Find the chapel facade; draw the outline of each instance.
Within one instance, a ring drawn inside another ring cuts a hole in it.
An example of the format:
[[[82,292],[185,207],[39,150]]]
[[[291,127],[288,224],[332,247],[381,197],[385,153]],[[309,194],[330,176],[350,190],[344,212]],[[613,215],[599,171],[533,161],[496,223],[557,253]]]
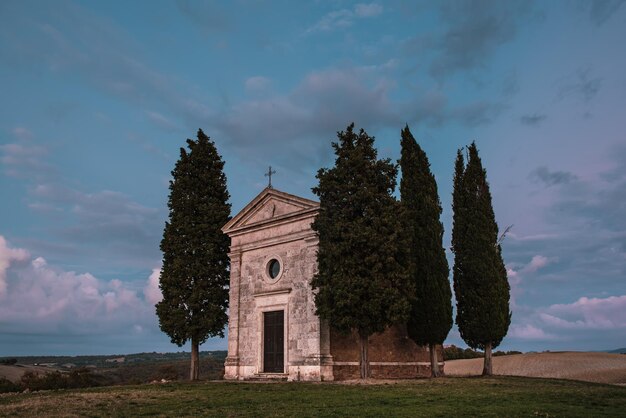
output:
[[[278,378],[292,380],[327,381],[359,378],[359,349],[357,335],[341,335],[315,314],[314,296],[310,283],[317,270],[317,253],[318,239],[311,226],[319,210],[319,203],[267,187],[221,229],[231,238],[230,256],[230,300],[228,332],[228,354],[225,364],[225,379],[240,380],[259,378]],[[369,352],[371,375],[375,378],[405,378],[430,375],[429,348],[418,346],[407,337],[405,328],[396,325],[382,333],[370,337]]]

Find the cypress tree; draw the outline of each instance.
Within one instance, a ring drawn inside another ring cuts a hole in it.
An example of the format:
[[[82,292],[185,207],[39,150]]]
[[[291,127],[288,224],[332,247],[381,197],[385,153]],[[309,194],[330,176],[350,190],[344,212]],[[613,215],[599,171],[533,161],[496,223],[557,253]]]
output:
[[[199,370],[199,345],[205,342],[209,337],[224,336],[223,331],[227,321],[229,274],[229,239],[220,229],[230,218],[230,207],[225,175],[223,171],[224,164],[212,141],[199,129],[196,140],[187,139],[188,150],[180,148],[180,157],[173,170],[168,203],[170,220],[166,223],[160,248],[163,253],[163,264],[160,277],[160,286],[164,299],[156,305],[160,328],[171,338],[172,343],[182,346],[187,340],[191,341],[191,361],[190,380],[197,380]]]
[[[436,350],[436,346],[443,343],[452,326],[452,311],[450,283],[448,279],[449,269],[442,242],[444,229],[440,219],[442,210],[435,179],[430,169],[430,164],[427,157],[406,126],[401,132],[401,158],[400,163],[402,174],[400,188],[403,211],[403,222],[407,238],[409,270],[415,291],[407,327],[409,337],[419,345],[429,345],[431,365],[431,376],[436,378],[440,375]]]
[[[492,375],[491,353],[507,334],[511,319],[509,308],[510,289],[498,239],[498,227],[496,223],[489,188],[476,145],[472,143],[469,147],[469,159],[466,167],[461,150],[458,151],[455,166],[453,201],[453,218],[452,249],[455,254],[455,261],[453,271],[455,296],[457,301],[457,311],[456,320],[461,336],[470,347],[483,349],[485,353],[483,375]]]
[[[338,133],[338,142],[332,144],[336,155],[335,166],[329,169],[320,169],[317,174],[319,185],[312,190],[320,198],[320,212],[312,226],[319,236],[318,263],[318,272],[312,280],[317,314],[340,332],[348,333],[354,330],[358,333],[360,350],[360,378],[369,378],[368,339],[370,335],[384,331],[389,325],[406,321],[409,308],[407,296],[410,283],[404,268],[400,263],[403,246],[400,237],[399,204],[392,195],[396,185],[397,168],[389,159],[378,160],[374,140],[362,129],[356,134],[353,123],[344,131]]]

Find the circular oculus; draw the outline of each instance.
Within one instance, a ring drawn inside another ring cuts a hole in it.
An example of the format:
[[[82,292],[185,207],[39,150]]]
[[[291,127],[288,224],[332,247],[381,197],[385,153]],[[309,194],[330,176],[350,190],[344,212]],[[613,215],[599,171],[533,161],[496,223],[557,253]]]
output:
[[[279,276],[281,268],[280,262],[276,259],[273,259],[269,261],[268,266],[268,274],[270,278],[275,279]]]

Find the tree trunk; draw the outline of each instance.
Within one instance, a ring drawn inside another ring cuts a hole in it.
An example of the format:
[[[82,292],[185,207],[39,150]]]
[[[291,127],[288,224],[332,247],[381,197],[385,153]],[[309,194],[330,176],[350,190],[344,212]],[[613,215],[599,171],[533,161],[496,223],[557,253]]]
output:
[[[439,377],[442,375],[441,374],[438,363],[436,344],[430,344],[429,347],[430,352],[431,372],[431,377],[436,378],[434,377]]]
[[[482,375],[485,376],[490,376],[493,374],[492,371],[492,351],[491,342],[490,342],[485,345],[484,359],[484,366]]]
[[[359,331],[360,355],[360,378],[365,379],[369,378],[370,372],[369,368],[368,349],[368,335],[362,335]]]
[[[196,339],[192,337],[191,344],[191,363],[190,376],[190,380],[195,381],[193,380],[198,380],[199,374],[199,345]]]

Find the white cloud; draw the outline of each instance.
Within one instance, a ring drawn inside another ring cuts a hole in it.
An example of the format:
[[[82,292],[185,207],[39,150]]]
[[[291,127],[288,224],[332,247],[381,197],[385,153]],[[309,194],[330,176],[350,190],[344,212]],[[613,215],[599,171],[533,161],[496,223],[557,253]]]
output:
[[[260,92],[265,90],[271,85],[271,80],[265,77],[261,76],[253,76],[246,79],[245,83],[245,87],[248,92]]]
[[[367,4],[357,4],[354,9],[356,16],[364,18],[369,17],[374,17],[379,15],[383,12],[383,8],[380,4],[372,3]]]
[[[529,324],[523,325],[511,325],[508,334],[509,337],[525,340],[552,340],[556,337],[547,333],[541,329],[533,325]]]
[[[137,314],[142,305],[135,291],[129,289],[119,280],[114,279],[107,283],[98,279],[89,273],[78,273],[71,271],[64,271],[49,265],[43,257],[36,257],[31,263],[29,267],[22,269],[16,269],[9,291],[10,301],[0,311],[1,318],[12,322],[27,321],[61,324],[63,322],[72,322],[76,320],[87,323],[94,321],[106,320],[119,315],[123,312],[127,314]]]
[[[509,264],[506,266],[506,270],[509,283],[511,287],[511,303],[514,309],[517,307],[517,300],[524,292],[522,286],[525,274],[529,274],[537,272],[540,269],[546,266],[550,263],[550,259],[542,255],[536,255],[532,257],[531,261],[524,265]]]
[[[26,128],[22,127],[17,127],[12,130],[13,135],[18,139],[21,140],[29,140],[33,138],[33,135],[31,131]]]
[[[579,325],[583,325],[582,321],[578,324],[569,322],[555,316],[545,313],[540,313],[539,316],[542,321],[546,325],[557,328],[564,329],[570,329],[579,327]]]
[[[31,256],[26,250],[17,248],[9,248],[4,237],[0,235],[0,299],[4,297],[7,292],[7,284],[6,280],[7,274],[7,270],[12,262],[17,261],[25,261]]]
[[[65,186],[69,181],[60,176],[57,167],[47,162],[48,148],[31,139],[0,145],[0,162],[7,175],[28,179],[27,207],[33,211],[48,217],[54,217],[55,227],[55,244],[68,243],[64,246],[63,254],[55,253],[50,246],[44,249],[31,242],[31,249],[42,251],[54,258],[65,256],[68,249],[81,253],[83,265],[93,267],[93,260],[103,260],[102,246],[95,248],[93,244],[105,244],[109,253],[106,262],[109,268],[113,265],[123,265],[129,261],[137,267],[144,268],[152,267],[158,251],[158,231],[161,227],[160,209],[143,206],[122,193],[108,190],[86,193],[75,187],[76,181],[72,179],[73,187]],[[149,117],[166,128],[169,121],[156,112],[145,112]],[[23,131],[19,130],[21,136],[26,135]]]
[[[160,279],[161,267],[154,269],[149,277],[148,282],[143,291],[146,301],[151,304],[154,305],[162,300],[162,295],[161,291],[159,287],[159,277]]]
[[[0,145],[0,161],[4,167],[5,173],[10,176],[24,178],[39,178],[43,176],[49,177],[53,169],[43,161],[43,157],[47,154],[47,149],[41,146],[36,145],[29,141],[22,140],[15,143],[11,143]]]
[[[580,297],[576,302],[562,304],[555,304],[545,307],[534,308],[525,305],[513,306],[513,322],[510,327],[507,336],[511,347],[520,347],[527,343],[535,349],[586,350],[608,349],[621,347],[626,330],[626,295],[601,298]]]
[[[338,29],[346,28],[352,26],[355,19],[369,18],[374,17],[382,13],[383,9],[381,5],[375,3],[365,4],[360,3],[354,6],[353,10],[345,9],[332,11],[324,16],[314,25],[307,30],[306,33],[321,32],[329,32]]]
[[[166,131],[174,131],[178,129],[177,125],[169,119],[160,113],[153,111],[145,111],[146,115],[150,121],[160,128]]]
[[[345,28],[351,26],[352,24],[353,13],[350,10],[344,9],[336,11],[332,11],[323,17],[313,26],[307,30],[307,33],[315,32],[319,31],[321,32],[325,32],[341,28]]]
[[[520,284],[525,273],[534,273],[543,268],[547,266],[552,260],[542,255],[534,255],[531,260],[527,264],[523,265],[517,264],[507,265],[507,275],[511,283]]]
[[[550,234],[546,233],[529,235],[523,236],[519,236],[512,231],[510,231],[507,236],[514,240],[519,241],[542,241],[553,240],[561,237],[557,234]]]
[[[132,284],[115,279],[109,281],[101,280],[89,273],[79,273],[72,271],[67,271],[51,265],[42,257],[32,258],[27,250],[7,247],[4,237],[0,236],[0,267],[2,290],[5,296],[0,307],[0,316],[1,332],[15,332],[27,329],[31,332],[36,332],[53,334],[58,332],[88,334],[96,332],[103,333],[114,330],[153,327],[156,321],[153,301],[158,297],[158,275],[159,269],[155,269],[147,280],[143,299],[138,293]],[[12,265],[16,259],[23,262]],[[153,290],[156,282],[157,290]]]
[[[534,256],[533,256],[530,262],[527,266],[524,267],[523,271],[529,273],[533,273],[546,266],[549,264],[549,260],[547,257],[540,255],[536,255]]]
[[[158,257],[158,232],[161,222],[159,210],[141,205],[122,193],[108,190],[89,193],[65,186],[59,182],[44,182],[31,187],[30,194],[32,201],[28,204],[31,209],[60,217],[66,221],[57,230],[57,242],[65,242],[83,256],[83,262],[102,259],[102,248],[93,248],[91,244],[108,245],[109,266],[129,261],[141,268],[151,268]],[[52,256],[58,255],[45,252]]]
[[[523,294],[523,290],[521,286],[522,282],[522,278],[517,271],[516,271],[511,267],[507,265],[506,269],[508,281],[510,285],[510,300],[511,308],[514,312],[517,307],[517,301],[519,296]]]
[[[603,329],[607,330],[614,329],[626,329],[626,295],[620,296],[612,296],[605,298],[594,298],[582,297],[575,302],[570,304],[556,304],[552,305],[540,313],[540,318],[545,324],[556,328],[567,329],[585,329],[594,330]]]
[[[519,279],[519,275],[517,271],[510,267],[507,267],[506,270],[509,281],[518,281]]]

